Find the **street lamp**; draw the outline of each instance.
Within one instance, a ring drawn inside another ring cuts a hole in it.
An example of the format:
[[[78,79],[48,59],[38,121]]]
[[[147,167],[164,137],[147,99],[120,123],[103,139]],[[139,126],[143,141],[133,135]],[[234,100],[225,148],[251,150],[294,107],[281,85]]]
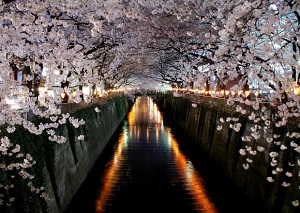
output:
[[[250,96],[250,91],[248,90],[244,92],[245,94],[245,98],[248,98],[249,94]]]

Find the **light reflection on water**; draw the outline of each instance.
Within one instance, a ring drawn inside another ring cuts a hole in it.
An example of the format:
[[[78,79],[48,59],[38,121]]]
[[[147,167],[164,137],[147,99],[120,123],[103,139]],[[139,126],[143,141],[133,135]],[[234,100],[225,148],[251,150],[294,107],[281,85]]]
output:
[[[157,166],[166,166],[171,165],[170,175],[167,179],[173,180],[173,185],[182,184],[185,192],[191,197],[191,204],[195,210],[195,212],[199,211],[209,213],[218,212],[217,208],[210,200],[205,188],[203,181],[194,167],[192,162],[182,153],[176,140],[172,134],[170,128],[164,125],[162,116],[157,107],[150,97],[138,97],[134,105],[128,115],[128,125],[125,125],[121,134],[118,140],[113,159],[108,165],[101,182],[103,183],[99,190],[95,205],[95,212],[102,212],[106,210],[109,205],[113,205],[113,199],[122,189],[123,185],[130,184],[133,179],[141,182],[145,180],[141,180],[134,171],[134,166],[141,162],[135,151],[141,149],[142,146],[148,145],[148,150],[141,150],[137,153],[147,157],[146,165],[154,169]],[[144,179],[150,183],[153,179],[157,178],[158,172],[155,176],[142,174]]]

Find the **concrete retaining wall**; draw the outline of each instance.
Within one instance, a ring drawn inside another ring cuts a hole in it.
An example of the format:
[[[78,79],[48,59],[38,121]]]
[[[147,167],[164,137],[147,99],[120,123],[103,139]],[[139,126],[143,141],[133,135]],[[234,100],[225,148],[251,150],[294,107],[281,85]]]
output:
[[[266,148],[264,152],[258,152],[248,170],[243,169],[243,164],[246,163],[246,157],[242,157],[239,153],[240,148],[244,146],[247,142],[241,141],[241,136],[251,134],[250,128],[256,125],[247,119],[247,117],[240,117],[240,121],[243,125],[240,131],[236,132],[231,128],[229,128],[229,123],[225,123],[221,132],[216,129],[220,122],[220,117],[235,117],[234,112],[223,110],[212,106],[199,104],[194,108],[190,99],[182,97],[175,97],[172,95],[167,95],[162,99],[157,101],[164,114],[170,118],[179,126],[191,137],[192,143],[196,144],[198,148],[205,152],[218,169],[222,170],[224,174],[231,178],[236,184],[249,198],[257,203],[261,206],[263,212],[279,212],[283,213],[300,212],[299,207],[295,207],[290,203],[296,199],[300,199],[299,186],[300,182],[299,173],[300,169],[297,163],[296,156],[299,155],[295,151],[287,152],[283,152],[278,145],[266,141],[266,137],[272,137],[273,131],[281,131],[282,135],[286,135],[286,129],[274,130],[270,130],[266,132],[262,132],[263,137],[257,140],[253,145],[256,147],[260,145]],[[283,172],[275,177],[275,182],[271,183],[267,181],[267,176],[272,176],[272,171],[277,167],[272,167],[270,163],[272,159],[268,154],[272,151],[276,151],[280,153],[279,162],[278,166],[284,168]],[[280,184],[284,181],[292,183],[291,187],[285,187]],[[287,170],[293,173],[293,177],[289,178],[285,174]],[[294,167],[288,166],[288,163],[295,163]],[[290,140],[286,138],[279,138],[282,140]],[[289,144],[289,141],[285,141],[284,144]]]
[[[63,212],[86,177],[105,147],[125,116],[129,108],[131,103],[123,97],[119,100],[117,102],[113,99],[101,105],[101,113],[96,113],[93,107],[89,108],[92,112],[87,119],[85,117],[86,124],[77,128],[65,125],[60,129],[64,136],[68,138],[67,142],[63,144],[55,144],[51,153],[54,155],[50,158],[53,159],[52,165],[47,165],[48,169],[45,172],[45,177],[49,177],[47,189],[52,192],[52,201],[48,202],[47,207],[47,212],[56,213]],[[81,134],[85,135],[85,139],[82,141],[78,140],[77,136]],[[47,175],[48,172],[51,175]]]
[[[23,153],[29,153],[37,163],[28,171],[36,176],[32,180],[24,179],[15,174],[15,178],[11,178],[14,171],[0,173],[0,183],[6,182],[16,186],[9,192],[5,192],[16,198],[11,206],[0,205],[0,212],[15,213],[15,212],[38,213],[62,213],[65,209],[87,176],[89,172],[99,157],[131,107],[134,103],[120,94],[108,98],[98,99],[103,102],[94,103],[75,110],[69,113],[75,118],[85,120],[85,124],[75,128],[69,121],[55,129],[56,133],[65,137],[67,140],[64,144],[59,144],[48,140],[49,135],[46,132],[41,135],[35,135],[30,133],[21,126],[17,126],[17,131],[9,136],[12,143],[16,144],[20,144]],[[40,198],[38,194],[31,192],[27,181],[31,181],[35,188],[43,185],[45,193],[49,195],[50,201],[46,201]],[[1,162],[11,162],[10,156],[0,156]],[[33,121],[36,125],[50,121],[46,120],[37,120]],[[84,140],[78,140],[78,135],[85,135]],[[97,107],[102,111],[96,112],[95,107]],[[3,134],[7,131],[3,129],[0,133]]]

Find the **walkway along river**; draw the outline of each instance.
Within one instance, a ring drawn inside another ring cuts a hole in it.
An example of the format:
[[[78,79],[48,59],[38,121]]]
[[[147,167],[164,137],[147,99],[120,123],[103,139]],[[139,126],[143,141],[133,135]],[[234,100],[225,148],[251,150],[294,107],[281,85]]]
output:
[[[187,141],[188,137],[182,134],[179,129],[166,124],[158,108],[150,97],[139,96],[124,122],[123,126],[112,140],[84,183],[64,213],[79,212],[85,213],[104,212],[119,212],[130,213],[137,212],[142,213],[151,212],[155,213],[166,212],[186,213],[193,212],[203,212],[207,213],[220,212],[261,212],[255,206],[244,198],[241,193],[237,191],[230,181],[225,178],[215,170],[208,160],[203,157],[200,152],[195,153],[193,149],[180,145]]]

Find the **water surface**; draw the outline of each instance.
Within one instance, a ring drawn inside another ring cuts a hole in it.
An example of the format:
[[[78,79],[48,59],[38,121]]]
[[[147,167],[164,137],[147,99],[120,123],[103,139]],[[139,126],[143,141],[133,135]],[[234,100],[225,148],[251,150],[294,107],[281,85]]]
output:
[[[71,203],[65,213],[74,212],[94,213],[95,212],[122,212],[127,213],[134,212],[138,212],[142,213],[147,212],[180,212],[184,213],[193,212],[213,213],[220,212],[248,212],[251,208],[247,206],[241,208],[237,207],[246,202],[240,200],[240,196],[234,192],[233,188],[228,188],[229,184],[225,182],[221,183],[216,183],[221,177],[216,177],[216,173],[209,173],[211,169],[207,161],[201,160],[200,165],[198,169],[183,150],[175,137],[174,130],[164,123],[163,117],[158,108],[151,98],[141,96],[137,98],[135,103],[124,122],[123,126],[116,138],[110,144],[101,157]],[[202,177],[198,171],[201,167],[205,170]],[[181,140],[188,140],[188,138],[181,138]],[[222,181],[226,181],[225,177]]]

